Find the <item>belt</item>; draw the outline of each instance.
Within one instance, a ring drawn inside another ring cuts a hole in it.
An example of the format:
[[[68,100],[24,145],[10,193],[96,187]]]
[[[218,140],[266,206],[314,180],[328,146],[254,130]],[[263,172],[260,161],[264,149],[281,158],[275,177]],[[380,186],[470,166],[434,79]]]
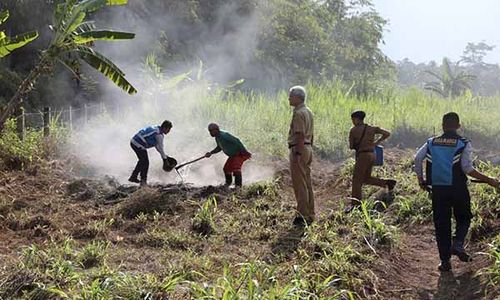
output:
[[[373,150],[365,150],[361,151],[357,151],[357,153],[371,153],[375,151]]]
[[[298,144],[289,144],[288,147],[289,149],[297,145]],[[306,145],[311,145],[310,141],[309,143],[307,142],[303,144]]]

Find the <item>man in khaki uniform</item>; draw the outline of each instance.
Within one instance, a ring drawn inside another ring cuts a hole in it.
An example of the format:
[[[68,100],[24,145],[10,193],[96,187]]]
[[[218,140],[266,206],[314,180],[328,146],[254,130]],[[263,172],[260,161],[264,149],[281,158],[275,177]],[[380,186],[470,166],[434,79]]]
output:
[[[289,132],[288,142],[288,146],[290,150],[290,168],[293,187],[297,203],[297,210],[299,215],[294,219],[293,224],[297,226],[303,226],[314,221],[315,216],[314,203],[314,198],[311,180],[312,146],[313,142],[313,115],[310,109],[305,105],[306,93],[305,89],[300,86],[294,86],[289,91],[289,104],[294,107],[292,119]]]
[[[369,125],[364,123],[364,119],[366,115],[364,111],[357,111],[351,114],[351,119],[354,125],[350,131],[349,140],[350,149],[354,149],[356,152],[356,157],[352,182],[352,191],[351,206],[347,207],[345,211],[347,213],[351,211],[356,206],[360,204],[360,200],[362,200],[362,185],[365,184],[383,187],[388,187],[389,191],[392,191],[396,183],[396,180],[385,180],[373,177],[372,176],[372,170],[375,159],[374,148],[390,136],[390,132],[381,128]],[[375,140],[375,135],[381,135],[376,141]]]

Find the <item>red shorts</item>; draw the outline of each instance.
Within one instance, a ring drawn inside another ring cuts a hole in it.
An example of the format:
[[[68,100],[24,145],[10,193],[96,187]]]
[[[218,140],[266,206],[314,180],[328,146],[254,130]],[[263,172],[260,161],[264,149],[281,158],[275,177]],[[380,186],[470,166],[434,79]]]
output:
[[[251,154],[247,152],[245,153],[241,153],[241,152],[236,155],[228,158],[223,168],[224,173],[226,174],[237,173],[241,173],[242,166],[245,161],[251,158]]]

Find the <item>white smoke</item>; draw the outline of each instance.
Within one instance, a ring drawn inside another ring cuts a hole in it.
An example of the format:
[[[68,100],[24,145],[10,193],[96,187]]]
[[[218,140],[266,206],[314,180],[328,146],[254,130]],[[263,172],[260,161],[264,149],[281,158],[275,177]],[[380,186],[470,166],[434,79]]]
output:
[[[89,124],[81,127],[75,137],[73,150],[90,169],[93,175],[110,175],[125,183],[137,161],[135,154],[129,146],[130,140],[139,129],[151,125],[160,125],[163,120],[171,120],[174,128],[166,135],[164,144],[167,155],[174,157],[181,163],[201,156],[215,147],[214,138],[209,135],[206,127],[210,121],[220,123],[222,129],[241,137],[242,132],[234,132],[221,121],[210,115],[204,115],[202,120],[196,112],[200,107],[199,98],[207,95],[207,87],[206,81],[184,85],[181,92],[162,88],[166,79],[146,80],[142,63],[131,62],[130,57],[144,56],[149,50],[157,37],[150,34],[153,28],[159,26],[176,26],[170,16],[153,16],[144,20],[125,8],[116,15],[112,25],[113,29],[124,29],[124,24],[135,24],[131,31],[137,32],[137,39],[120,43],[100,50],[115,61],[126,73],[128,78],[138,89],[140,93],[130,97],[108,82],[103,82],[104,93],[101,99],[106,103],[108,110],[107,114],[92,118]],[[200,48],[199,56],[202,61],[209,62],[208,79],[224,81],[233,79],[239,68],[244,64],[251,63],[251,56],[257,45],[257,34],[259,30],[258,11],[248,16],[243,17],[235,13],[236,5],[230,3],[220,8],[216,15],[220,18],[211,28],[206,28],[207,34],[220,37],[217,43],[211,42]],[[212,185],[222,183],[224,178],[222,170],[226,156],[221,153],[181,169],[183,181],[198,185]],[[243,169],[244,184],[268,178],[273,175],[273,170],[258,153],[254,153],[254,158],[246,162]],[[172,183],[182,180],[174,171],[166,173],[161,170],[162,162],[159,154],[154,148],[149,151],[150,166],[148,178],[150,182]],[[228,21],[235,30],[225,33],[224,29]],[[193,61],[186,64],[193,65]]]

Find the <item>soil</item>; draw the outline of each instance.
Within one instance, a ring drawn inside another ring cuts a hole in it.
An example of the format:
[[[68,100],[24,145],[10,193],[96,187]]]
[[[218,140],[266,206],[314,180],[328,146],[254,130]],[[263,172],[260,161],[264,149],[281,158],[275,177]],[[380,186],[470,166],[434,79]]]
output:
[[[156,184],[141,189],[133,185],[120,185],[110,177],[98,179],[76,178],[66,172],[64,164],[54,163],[50,168],[42,167],[34,174],[18,171],[0,172],[0,207],[0,246],[1,276],[6,266],[14,262],[21,247],[67,236],[83,241],[92,239],[101,234],[97,228],[89,228],[89,222],[106,219],[118,210],[123,216],[124,220],[116,220],[107,238],[116,244],[123,243],[128,255],[120,257],[118,252],[114,258],[126,270],[156,270],[159,264],[149,263],[138,265],[139,261],[155,261],[156,252],[145,249],[134,251],[140,241],[146,242],[137,237],[145,232],[145,225],[137,218],[141,213],[164,212],[170,216],[169,225],[190,228],[191,219],[200,202],[210,196],[215,197],[227,210],[231,210],[231,190],[216,186],[192,187],[188,185]],[[492,262],[482,253],[486,246],[478,242],[468,246],[468,251],[473,254],[473,262],[463,263],[453,258],[453,272],[440,273],[436,268],[439,262],[432,224],[425,224],[403,229],[399,245],[390,249],[378,250],[376,260],[369,267],[374,274],[375,282],[371,297],[381,299],[494,299],[500,295],[500,291],[490,292],[494,287],[488,287],[483,279],[477,272]],[[349,182],[340,179],[342,164],[316,160],[313,166],[315,176],[313,182],[315,190],[317,210],[321,218],[326,218],[332,210],[340,209],[340,203],[349,196]],[[280,187],[280,196],[286,200],[282,209],[290,210],[290,219],[286,220],[269,219],[266,225],[283,231],[282,237],[268,246],[270,255],[283,254],[284,259],[296,248],[302,233],[279,224],[292,220],[294,203],[287,162],[279,161],[274,163],[277,174],[281,176]],[[223,249],[204,249],[204,251],[238,251],[249,259],[267,259],[251,249],[246,252],[240,248],[248,241],[239,240],[237,234],[228,233],[225,238],[232,241],[233,246]],[[396,149],[387,154],[386,163],[391,164],[406,163],[407,152]],[[177,241],[171,246],[181,250],[187,248],[188,241]],[[259,242],[268,243],[270,236],[263,233],[258,238]],[[206,227],[194,228],[205,235],[212,229]],[[248,201],[258,196],[259,190],[247,195]],[[492,232],[498,232],[500,221],[492,225]],[[28,211],[29,216],[21,218],[19,213],[22,209]],[[259,209],[269,210],[269,204],[262,204]],[[153,243],[147,245],[153,248],[160,246]],[[484,296],[487,288],[490,296]]]

